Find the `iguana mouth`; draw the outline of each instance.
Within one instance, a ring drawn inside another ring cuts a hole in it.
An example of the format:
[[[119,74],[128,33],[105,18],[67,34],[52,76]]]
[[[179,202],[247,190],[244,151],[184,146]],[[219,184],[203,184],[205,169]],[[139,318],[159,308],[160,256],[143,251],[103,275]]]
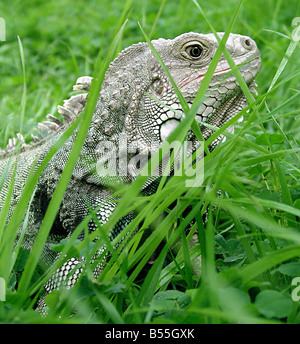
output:
[[[185,86],[189,83],[196,80],[201,80],[205,77],[206,73],[204,73],[194,77],[190,78],[184,81],[179,87],[179,89],[183,88]],[[214,76],[223,75],[231,71],[231,68],[225,68],[225,69],[218,71],[217,71],[212,75]]]
[[[257,68],[258,71],[260,67],[260,56],[255,56],[253,59],[242,62],[243,63],[236,64],[236,68],[243,68],[243,66],[247,66],[248,65],[252,67],[253,68]],[[207,71],[204,73],[202,73],[198,75],[190,77],[182,82],[179,86],[179,89],[181,89],[185,86],[191,82],[195,81],[199,81],[198,82],[203,80],[207,72]],[[233,73],[231,68],[227,67],[219,70],[215,70],[214,74],[213,72],[213,77],[225,75],[228,73]],[[248,81],[247,79],[246,82]]]

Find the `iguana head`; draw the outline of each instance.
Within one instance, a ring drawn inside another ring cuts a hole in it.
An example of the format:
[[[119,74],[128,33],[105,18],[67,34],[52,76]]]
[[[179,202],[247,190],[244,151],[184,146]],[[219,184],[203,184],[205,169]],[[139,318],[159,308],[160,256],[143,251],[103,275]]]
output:
[[[164,141],[177,126],[184,115],[179,101],[170,81],[151,51],[147,43],[139,43],[124,50],[111,65],[107,72],[101,94],[101,105],[98,114],[101,119],[101,125],[105,137],[118,135],[125,130],[130,141],[139,141],[140,145],[147,147],[151,144]],[[172,40],[159,39],[152,42],[189,105],[193,102],[202,81],[219,44],[214,34],[200,34],[191,32],[183,34]],[[220,127],[247,105],[245,97],[242,93],[241,89],[224,56],[222,54],[207,91],[207,97],[197,111],[196,120]],[[259,51],[254,41],[249,37],[230,33],[226,47],[249,87],[254,92],[253,81],[260,68],[261,63]],[[213,132],[202,125],[201,132],[206,140]],[[221,39],[224,33],[218,33]]]
[[[167,138],[177,126],[184,116],[180,103],[170,81],[152,52],[147,43],[138,43],[124,49],[110,65],[106,73],[93,119],[87,144],[91,146],[91,136],[95,145],[104,141],[112,142],[118,144],[121,134],[125,134],[129,143],[136,142],[141,151],[158,145]],[[160,39],[151,41],[189,105],[191,105],[194,99],[219,44],[214,34],[201,34],[190,32],[179,36],[171,40]],[[223,54],[220,59],[206,93],[207,97],[197,111],[196,120],[220,127],[247,105],[246,100]],[[256,92],[253,86],[253,81],[260,68],[261,61],[259,51],[254,41],[250,37],[234,34],[230,34],[226,43],[226,47],[249,87],[251,92]],[[64,102],[64,106],[59,106],[58,111],[63,116],[65,124],[54,116],[48,115],[49,120],[39,124],[38,136],[32,136],[34,144],[40,144],[40,139],[60,131],[82,112],[85,106],[87,98],[87,92],[72,97]],[[81,77],[74,89],[87,91],[92,79],[88,77]],[[206,140],[214,131],[199,123],[203,136]],[[10,140],[6,152],[14,151],[16,140]],[[22,136],[17,134],[24,150],[27,146]],[[221,39],[224,33],[218,33]]]

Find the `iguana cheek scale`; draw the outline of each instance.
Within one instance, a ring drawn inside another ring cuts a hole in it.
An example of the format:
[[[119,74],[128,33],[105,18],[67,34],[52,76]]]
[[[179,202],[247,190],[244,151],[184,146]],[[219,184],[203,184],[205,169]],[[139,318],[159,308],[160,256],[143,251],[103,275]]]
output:
[[[50,247],[50,245],[70,236],[78,225],[89,213],[88,203],[92,208],[99,208],[96,215],[100,224],[107,222],[116,205],[111,198],[113,193],[109,186],[119,182],[131,183],[136,177],[138,173],[134,166],[128,166],[127,171],[134,171],[121,176],[102,176],[97,173],[97,165],[103,156],[102,145],[108,142],[118,151],[122,135],[126,136],[129,145],[134,144],[142,151],[146,151],[151,147],[159,147],[162,142],[167,139],[184,117],[184,113],[176,94],[168,78],[146,43],[138,43],[124,49],[110,65],[107,70],[89,130],[55,221],[40,260],[50,266],[58,256]],[[44,122],[38,124],[37,134],[32,136],[32,143],[26,144],[22,134],[17,133],[17,139],[10,139],[5,151],[0,151],[0,174],[4,172],[9,160],[10,164],[0,195],[0,209],[3,207],[13,173],[14,162],[17,158],[17,168],[11,204],[8,217],[10,217],[19,199],[33,164],[40,165],[52,146],[67,128],[82,112],[85,107],[92,78],[85,76],[78,79],[74,90],[82,92],[64,101],[63,106],[58,106],[58,112],[64,120],[50,114]],[[160,39],[151,42],[156,49],[187,102],[191,106],[205,74],[218,46],[218,42],[214,34],[202,34],[189,32],[170,40]],[[206,123],[219,128],[247,106],[246,99],[224,56],[222,54],[206,93],[206,98],[197,111],[196,119],[204,139],[208,139],[214,131],[200,123]],[[76,131],[54,156],[43,171],[36,186],[35,194],[29,210],[29,221],[22,244],[23,248],[30,250],[37,234],[44,215],[71,150],[76,135]],[[260,68],[261,63],[259,51],[254,41],[249,37],[230,33],[226,47],[252,93],[256,93],[254,79]],[[77,280],[83,269],[75,267],[83,260],[79,258],[71,258],[56,271],[45,286],[46,294],[62,286],[72,287]],[[108,236],[112,239],[132,221],[134,215],[130,213],[119,221]],[[191,129],[187,136],[197,149],[198,143]],[[99,264],[94,273],[96,278],[101,272],[104,262]],[[149,184],[144,192],[149,194],[155,192],[155,188]],[[91,220],[88,225],[90,233],[98,227]],[[38,308],[42,310],[45,305],[43,297],[39,302]],[[219,138],[209,146],[212,151],[221,138]],[[14,154],[17,146],[20,146],[18,157]],[[127,151],[129,162],[132,155]],[[221,39],[224,33],[217,33]]]

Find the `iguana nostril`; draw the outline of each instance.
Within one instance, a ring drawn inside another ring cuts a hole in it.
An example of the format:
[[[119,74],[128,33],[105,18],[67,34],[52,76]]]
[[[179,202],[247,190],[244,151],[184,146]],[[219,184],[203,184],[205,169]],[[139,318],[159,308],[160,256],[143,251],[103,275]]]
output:
[[[244,40],[244,45],[248,50],[249,48],[249,50],[253,48],[253,45],[251,39],[247,38]]]

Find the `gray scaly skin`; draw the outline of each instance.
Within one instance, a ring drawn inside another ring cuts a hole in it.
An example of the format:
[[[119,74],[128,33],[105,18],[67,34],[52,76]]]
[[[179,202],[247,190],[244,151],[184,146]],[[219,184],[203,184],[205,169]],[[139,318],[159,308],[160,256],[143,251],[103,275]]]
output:
[[[135,142],[141,150],[147,151],[150,145],[157,147],[168,137],[184,116],[179,101],[169,80],[146,43],[138,43],[127,48],[111,63],[105,77],[90,127],[54,224],[40,259],[49,266],[57,258],[49,245],[70,236],[79,223],[89,214],[87,202],[94,208],[101,206],[96,215],[100,223],[105,223],[114,209],[115,204],[109,200],[113,192],[109,188],[110,184],[121,180],[102,176],[96,171],[97,161],[101,160],[101,142],[108,141],[118,148],[121,135],[126,135],[129,144]],[[159,39],[152,42],[189,105],[191,105],[218,46],[218,42],[213,34],[201,34],[190,32],[171,40]],[[11,214],[20,196],[33,163],[38,167],[54,143],[78,115],[83,111],[88,93],[83,93],[66,100],[63,107],[57,107],[64,119],[63,123],[54,116],[48,115],[49,120],[39,124],[40,137],[32,136],[33,142],[27,145],[21,135],[17,135],[22,147],[17,162],[17,169],[10,213]],[[247,106],[246,100],[226,60],[222,55],[209,86],[206,99],[197,111],[196,120],[220,127]],[[22,246],[26,249],[31,249],[49,203],[68,157],[75,138],[76,131],[59,150],[45,168],[38,182],[29,212],[29,222]],[[260,68],[261,61],[259,51],[255,43],[251,38],[231,33],[225,45],[236,65],[242,65],[240,71],[251,92],[255,93],[254,79]],[[76,281],[82,267],[65,282],[68,272],[78,264],[80,259],[71,258],[54,274],[45,287],[47,293],[65,283],[72,286]],[[5,182],[0,193],[0,208],[2,208],[13,171],[15,140],[10,140],[6,150],[0,157],[0,173],[2,174],[10,158],[10,165]],[[133,215],[128,213],[115,227],[109,235],[112,239],[131,221]],[[91,80],[88,76],[79,79],[74,89],[88,91]],[[214,131],[198,123],[204,139],[209,138]],[[129,183],[136,178],[134,171],[122,177],[121,181]],[[90,233],[96,228],[94,221],[89,222]],[[191,130],[188,140],[196,141]],[[43,300],[38,307],[45,306]],[[211,145],[213,149],[218,140]],[[220,39],[224,33],[218,33]],[[99,268],[94,274],[99,274]]]

